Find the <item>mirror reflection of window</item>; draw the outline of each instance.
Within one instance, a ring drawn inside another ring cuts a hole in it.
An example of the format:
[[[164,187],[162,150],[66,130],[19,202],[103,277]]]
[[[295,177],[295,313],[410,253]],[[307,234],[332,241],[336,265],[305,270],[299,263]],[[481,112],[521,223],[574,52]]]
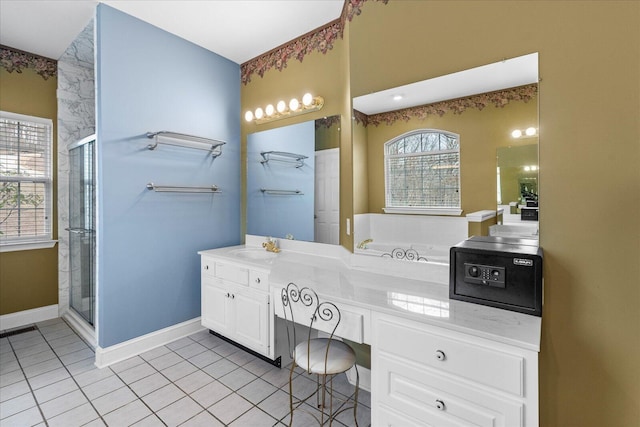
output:
[[[458,135],[447,131],[427,129],[421,129],[403,135],[385,143],[384,159],[385,163],[385,188],[386,200],[385,212],[392,210],[396,212],[406,209],[414,212],[424,209],[460,208],[460,144]]]

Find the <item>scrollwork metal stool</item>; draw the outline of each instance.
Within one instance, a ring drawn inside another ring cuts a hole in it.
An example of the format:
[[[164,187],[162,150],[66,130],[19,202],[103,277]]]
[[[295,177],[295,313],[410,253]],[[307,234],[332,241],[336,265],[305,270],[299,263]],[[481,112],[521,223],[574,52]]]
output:
[[[327,421],[330,427],[338,415],[353,408],[354,424],[358,427],[357,414],[359,382],[355,352],[350,346],[334,336],[341,319],[340,311],[335,304],[327,301],[320,301],[315,291],[307,287],[300,288],[292,282],[281,292],[283,308],[292,362],[289,379],[290,418],[289,425],[293,424],[294,412],[303,411],[313,416],[322,427]],[[293,374],[296,367],[300,367],[309,375],[316,375],[316,390],[301,400],[294,397],[292,384]],[[346,399],[341,399],[336,396],[333,389],[333,379],[335,375],[343,374],[352,368],[356,371],[356,383],[354,392]],[[306,410],[303,404],[309,399],[315,395],[320,416]],[[308,326],[308,331],[303,334],[296,334],[296,323]],[[329,334],[329,337],[313,337],[318,329]],[[339,403],[334,410],[334,399]],[[305,335],[299,339],[297,335]]]

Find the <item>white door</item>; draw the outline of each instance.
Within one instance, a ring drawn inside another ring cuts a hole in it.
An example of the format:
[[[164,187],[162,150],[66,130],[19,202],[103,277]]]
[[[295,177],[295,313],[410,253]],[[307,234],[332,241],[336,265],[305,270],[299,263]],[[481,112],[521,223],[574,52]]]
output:
[[[339,148],[316,151],[315,158],[315,242],[320,243],[339,244],[339,187]]]

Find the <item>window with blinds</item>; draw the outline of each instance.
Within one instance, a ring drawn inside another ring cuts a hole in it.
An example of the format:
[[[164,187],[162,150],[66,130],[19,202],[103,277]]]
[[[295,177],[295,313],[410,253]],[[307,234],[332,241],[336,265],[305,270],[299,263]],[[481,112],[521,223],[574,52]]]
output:
[[[48,241],[52,239],[52,222],[51,217],[52,195],[52,120],[0,111],[0,245]]]
[[[386,209],[403,208],[417,210],[422,209],[460,208],[460,169],[459,136],[453,133],[437,130],[418,130],[401,136],[385,143],[385,181]]]

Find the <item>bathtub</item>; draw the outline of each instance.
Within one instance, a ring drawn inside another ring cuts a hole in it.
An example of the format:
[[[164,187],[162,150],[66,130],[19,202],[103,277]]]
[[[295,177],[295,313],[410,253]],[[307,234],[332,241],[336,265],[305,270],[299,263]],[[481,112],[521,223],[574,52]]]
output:
[[[392,258],[406,261],[423,262],[430,262],[448,264],[450,246],[443,246],[402,242],[377,242],[373,241],[365,245],[364,249],[355,248],[354,253],[358,254],[383,257]]]

